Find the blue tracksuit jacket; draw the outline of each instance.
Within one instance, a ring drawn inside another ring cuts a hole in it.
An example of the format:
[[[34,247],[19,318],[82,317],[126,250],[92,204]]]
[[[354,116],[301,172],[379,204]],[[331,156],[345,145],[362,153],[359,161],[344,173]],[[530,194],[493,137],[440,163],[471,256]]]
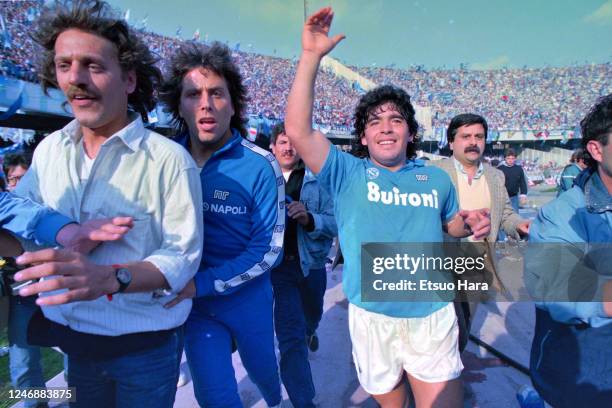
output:
[[[204,219],[204,247],[201,266],[195,277],[197,299],[193,305],[211,312],[226,310],[239,303],[255,290],[271,290],[269,275],[271,269],[282,260],[282,249],[285,224],[284,182],[281,171],[272,153],[265,150],[242,138],[234,129],[232,138],[207,161],[201,172]],[[188,148],[188,135],[183,135],[177,142]]]

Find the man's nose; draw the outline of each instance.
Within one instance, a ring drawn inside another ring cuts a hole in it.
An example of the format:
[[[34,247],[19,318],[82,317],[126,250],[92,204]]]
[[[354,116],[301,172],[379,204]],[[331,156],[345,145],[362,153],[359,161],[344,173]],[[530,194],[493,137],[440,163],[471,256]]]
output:
[[[387,133],[391,133],[392,131],[392,127],[390,121],[383,120],[382,122],[381,120],[381,132],[386,134]]]
[[[85,71],[81,65],[77,62],[73,62],[70,67],[68,80],[69,80],[70,85],[77,86],[82,85],[85,81]]]
[[[207,111],[210,111],[211,109],[211,103],[210,96],[204,93],[203,93],[201,97],[200,98],[200,109]]]

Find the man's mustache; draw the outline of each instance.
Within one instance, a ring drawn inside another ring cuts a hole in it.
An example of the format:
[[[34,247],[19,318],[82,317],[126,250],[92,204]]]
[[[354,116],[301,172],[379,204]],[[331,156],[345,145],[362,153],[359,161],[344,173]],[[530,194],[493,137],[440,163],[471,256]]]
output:
[[[69,86],[69,87],[66,91],[66,96],[70,99],[74,98],[76,95],[83,96],[89,98],[95,98],[97,97],[94,93],[89,91],[85,88],[74,86]]]
[[[464,153],[474,152],[480,154],[481,152],[479,147],[477,146],[469,146],[464,149]]]

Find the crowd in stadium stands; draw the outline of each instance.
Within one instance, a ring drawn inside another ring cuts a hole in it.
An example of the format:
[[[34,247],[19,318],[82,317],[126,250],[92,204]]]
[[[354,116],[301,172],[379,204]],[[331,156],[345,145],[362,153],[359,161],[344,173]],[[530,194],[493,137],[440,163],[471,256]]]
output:
[[[267,118],[281,119],[285,109],[290,85],[295,75],[295,63],[290,60],[250,53],[240,52],[235,52],[234,56],[242,71],[249,91],[251,113],[261,114]],[[316,93],[314,119],[316,123],[331,127],[348,129],[351,122],[351,115],[354,105],[360,95],[352,89],[348,81],[337,78],[331,74],[323,72],[318,78]]]
[[[476,112],[486,117],[490,127],[497,130],[554,129],[573,129],[584,114],[597,98],[609,92],[612,82],[612,63],[557,68],[503,69],[480,71],[463,69],[457,70],[427,70],[420,68],[405,70],[382,68],[355,68],[361,75],[381,83],[392,83],[402,86],[412,95],[418,104],[432,106],[433,118],[433,126],[446,126],[452,117],[461,112]]]
[[[406,89],[417,104],[432,107],[433,127],[445,127],[454,115],[464,112],[476,112],[486,117],[491,129],[502,130],[523,130],[574,129],[579,120],[598,97],[607,93],[612,87],[612,63],[555,68],[505,69],[487,70],[428,70],[421,67],[407,69],[351,67],[363,76],[378,84],[393,83]],[[236,50],[234,54],[244,76],[249,96],[249,114],[275,119],[283,119],[290,85],[295,73],[296,61]],[[43,1],[24,1],[20,2],[0,2],[0,11],[10,34],[0,39],[0,74],[32,81],[36,80],[33,56],[37,54],[28,33]],[[314,121],[327,129],[350,131],[353,110],[359,94],[351,82],[322,71],[317,79]],[[152,50],[160,56],[162,66],[167,57],[183,40],[141,30]]]
[[[3,24],[7,29],[8,33],[4,32],[0,33],[0,74],[7,76],[14,77],[30,81],[37,81],[37,76],[35,68],[34,51],[34,45],[32,40],[29,35],[30,26],[35,18],[40,7],[40,2],[24,1],[26,2],[0,2],[0,13],[3,19]]]
[[[233,55],[242,72],[250,100],[248,106],[249,114],[262,116],[271,119],[282,119],[286,105],[289,88],[295,74],[295,62],[291,60],[234,50]],[[348,129],[350,125],[353,106],[359,96],[348,81],[336,77],[327,73],[323,73],[318,77],[316,109],[314,116],[315,122],[333,128]],[[165,68],[164,62],[168,60],[167,56],[183,41],[176,38],[171,38],[147,31],[141,31],[152,50],[158,54],[161,59],[160,64],[163,72]]]

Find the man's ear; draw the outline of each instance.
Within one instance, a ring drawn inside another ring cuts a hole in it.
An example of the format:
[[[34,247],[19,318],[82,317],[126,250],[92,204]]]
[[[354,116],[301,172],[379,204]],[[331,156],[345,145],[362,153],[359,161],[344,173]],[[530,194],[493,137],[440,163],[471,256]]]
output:
[[[590,155],[595,161],[600,162],[603,160],[603,154],[602,152],[603,148],[602,143],[596,140],[591,140],[587,143],[586,148]]]
[[[129,70],[126,75],[127,79],[127,93],[128,95],[132,94],[135,90],[137,83],[137,79],[136,72],[133,70]]]

